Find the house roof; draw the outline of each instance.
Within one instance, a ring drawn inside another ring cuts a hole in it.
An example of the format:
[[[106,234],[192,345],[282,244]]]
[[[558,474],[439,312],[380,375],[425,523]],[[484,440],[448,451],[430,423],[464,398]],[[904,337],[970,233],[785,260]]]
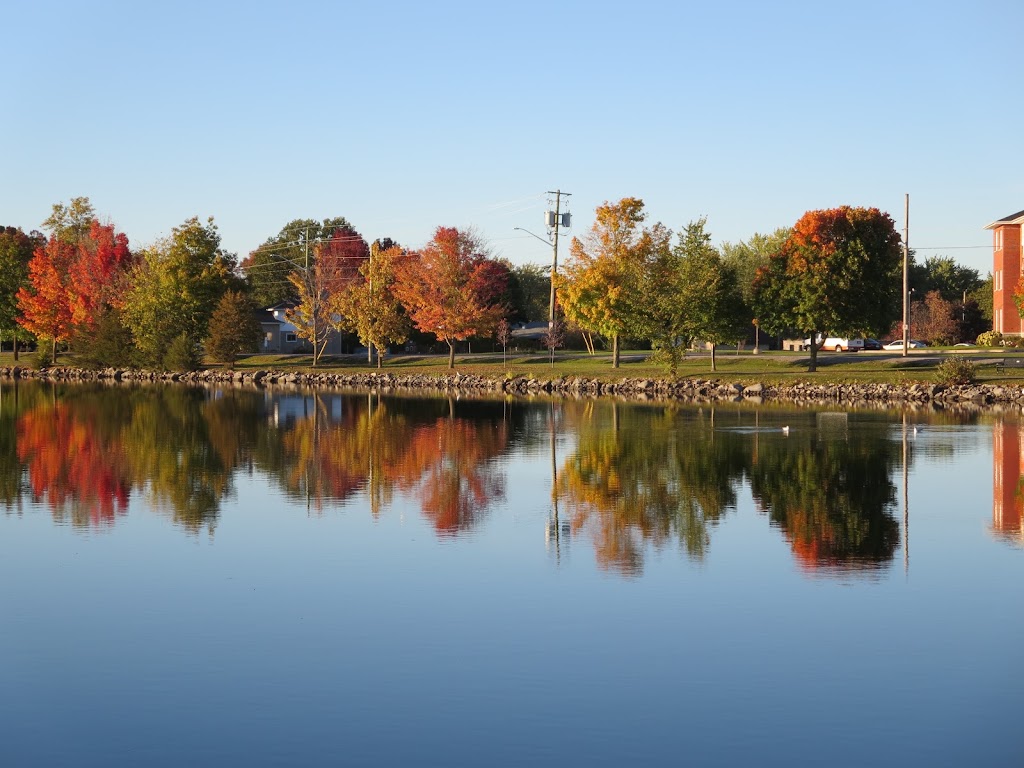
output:
[[[541,339],[547,332],[549,327],[547,322],[532,322],[525,323],[511,331],[510,336],[515,339],[526,340],[532,339],[537,340]]]
[[[984,229],[994,229],[1002,226],[1009,225],[1024,224],[1024,210],[1022,210],[995,221],[985,226]]]

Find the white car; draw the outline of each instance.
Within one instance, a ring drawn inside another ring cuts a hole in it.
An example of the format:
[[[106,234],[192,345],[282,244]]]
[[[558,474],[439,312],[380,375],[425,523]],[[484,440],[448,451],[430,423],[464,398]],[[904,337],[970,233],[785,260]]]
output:
[[[895,340],[884,345],[883,349],[887,350],[898,351],[903,349],[904,345],[902,340]],[[926,348],[927,344],[918,340],[909,340],[908,347],[912,349]]]
[[[828,337],[822,341],[821,337],[818,337],[819,342],[822,342],[819,349],[823,351],[829,350],[838,352],[849,351],[858,351],[864,349],[864,338],[850,338]],[[803,341],[803,350],[810,350],[810,339],[808,338]]]

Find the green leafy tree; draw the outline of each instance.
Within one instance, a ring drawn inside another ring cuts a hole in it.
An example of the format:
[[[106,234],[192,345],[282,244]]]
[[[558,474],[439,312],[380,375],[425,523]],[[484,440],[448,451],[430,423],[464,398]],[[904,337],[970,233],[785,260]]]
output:
[[[966,295],[978,289],[982,282],[978,270],[958,264],[952,257],[933,256],[926,259],[923,265],[915,265],[911,268],[910,283],[921,295],[925,295],[936,290],[946,302],[962,303]]]
[[[710,235],[704,230],[705,218],[687,225],[675,249],[680,265],[678,302],[684,306],[688,315],[688,320],[683,329],[685,336],[711,343],[711,369],[716,370],[716,346],[721,343],[735,342],[743,336],[748,318],[743,296],[734,269],[725,263],[712,245]]]
[[[811,211],[804,214],[780,250],[757,273],[754,295],[755,312],[762,326],[774,333],[794,331],[811,339],[809,371],[816,371],[819,335],[881,335],[901,312],[902,268],[901,241],[891,218],[877,209],[845,206],[836,209]]]
[[[252,304],[247,294],[240,291],[229,290],[221,298],[210,319],[205,347],[207,355],[215,361],[233,366],[240,353],[257,351],[262,334],[261,327],[254,314]]]
[[[42,224],[43,229],[50,233],[51,237],[70,244],[75,245],[88,234],[91,226],[96,219],[95,211],[88,197],[77,197],[71,199],[68,204],[59,203],[53,204],[51,214]]]
[[[312,263],[317,247],[331,239],[337,229],[352,230],[351,224],[343,217],[332,217],[319,221],[312,219],[297,219],[289,222],[275,235],[269,238],[258,248],[252,251],[240,266],[248,284],[253,301],[259,308],[267,308],[288,302],[297,302],[299,298],[298,291],[288,276],[296,270],[304,269]]]
[[[716,366],[714,351],[716,345],[742,337],[747,315],[734,271],[724,264],[705,229],[706,220],[702,218],[688,224],[674,249],[669,247],[667,240],[655,234],[654,257],[649,264],[644,279],[644,302],[642,313],[646,330],[656,357],[664,361],[674,376],[688,344],[697,339],[712,343],[712,371]]]
[[[767,265],[771,255],[779,251],[792,232],[792,228],[782,227],[769,234],[754,233],[748,240],[735,243],[724,242],[721,247],[722,262],[735,272],[737,282],[744,300],[749,306],[753,303],[754,283],[758,269]]]
[[[141,260],[133,270],[131,284],[124,297],[123,315],[125,324],[130,328],[144,363],[151,365],[165,365],[164,358],[172,341],[182,335],[193,347],[206,336],[208,322],[219,300],[227,289],[241,287],[234,274],[235,257],[222,250],[220,236],[212,217],[203,224],[194,216],[172,231],[172,235],[143,252]]]
[[[547,319],[549,314],[550,294],[550,285],[549,268],[534,264],[515,265],[507,264],[509,271],[507,288],[503,301],[509,308],[509,320],[513,322],[529,322]]]
[[[89,331],[81,331],[75,336],[76,364],[88,368],[132,368],[137,365],[135,348],[130,330],[125,326],[120,310],[112,305],[99,310]]]
[[[15,360],[19,359],[20,326],[17,322],[18,312],[17,294],[20,289],[28,288],[28,265],[36,249],[43,247],[45,240],[41,234],[37,232],[26,234],[20,228],[10,227],[0,227],[0,342],[7,335],[11,337]]]

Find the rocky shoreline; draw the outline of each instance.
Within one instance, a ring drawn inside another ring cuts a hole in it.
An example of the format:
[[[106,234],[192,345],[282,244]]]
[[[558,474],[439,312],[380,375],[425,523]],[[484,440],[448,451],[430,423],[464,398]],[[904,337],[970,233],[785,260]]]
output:
[[[803,403],[808,402],[841,404],[853,407],[860,405],[936,405],[971,404],[977,406],[1001,404],[1024,404],[1024,387],[983,384],[948,386],[931,383],[885,384],[818,384],[802,381],[782,385],[753,382],[744,384],[713,379],[689,378],[676,381],[646,378],[624,378],[618,381],[604,381],[573,376],[551,379],[540,377],[519,376],[496,379],[457,372],[445,375],[397,374],[388,372],[350,373],[331,371],[308,373],[268,370],[232,371],[220,369],[183,373],[117,369],[92,370],[64,367],[56,367],[39,370],[14,366],[0,368],[0,379],[33,379],[53,381],[138,382],[175,382],[197,384],[229,384],[260,387],[286,386],[375,389],[385,391],[409,391],[499,393],[521,396],[546,394],[571,397],[611,396],[644,400],[674,400],[688,402],[734,401]]]

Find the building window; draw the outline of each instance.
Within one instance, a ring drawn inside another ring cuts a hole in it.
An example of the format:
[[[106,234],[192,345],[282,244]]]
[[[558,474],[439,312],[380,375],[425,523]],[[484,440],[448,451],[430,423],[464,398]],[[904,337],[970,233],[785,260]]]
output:
[[[294,343],[298,340],[295,333],[286,333],[285,338],[286,342],[290,343]]]
[[[1003,233],[1002,228],[998,228],[994,230],[994,247],[998,249],[1002,247],[1003,238],[1002,237]]]

